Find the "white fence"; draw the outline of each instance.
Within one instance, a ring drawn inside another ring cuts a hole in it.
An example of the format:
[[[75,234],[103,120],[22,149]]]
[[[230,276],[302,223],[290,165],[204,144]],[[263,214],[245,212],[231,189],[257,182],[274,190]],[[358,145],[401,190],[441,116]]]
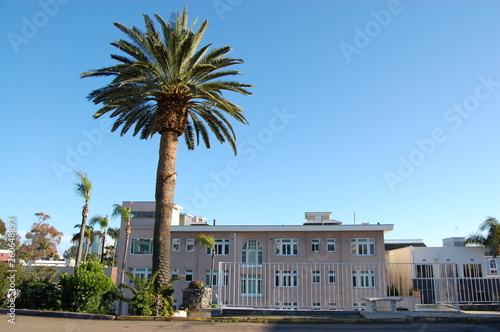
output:
[[[419,306],[432,305],[457,306],[462,303],[500,303],[500,278],[484,277],[482,265],[425,264],[344,264],[288,263],[284,264],[264,263],[257,265],[250,265],[242,263],[226,263],[220,262],[218,272],[217,301],[220,308],[248,308],[334,310],[362,310],[366,306],[360,298],[395,296],[404,298],[397,306],[413,310]]]

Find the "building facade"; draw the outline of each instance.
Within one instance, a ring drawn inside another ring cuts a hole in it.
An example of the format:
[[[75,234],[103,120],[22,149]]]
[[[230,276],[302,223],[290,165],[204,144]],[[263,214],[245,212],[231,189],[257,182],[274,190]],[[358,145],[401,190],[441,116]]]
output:
[[[385,262],[384,234],[392,230],[394,225],[367,224],[345,225],[331,218],[331,212],[305,212],[306,221],[295,225],[253,225],[249,226],[209,225],[205,219],[182,213],[177,205],[174,209],[171,233],[171,275],[184,275],[182,280],[174,283],[174,298],[177,305],[181,304],[182,290],[193,280],[201,280],[208,286],[213,286],[214,302],[227,306],[253,306],[280,308],[297,308],[334,309],[341,300],[350,307],[360,306],[359,297],[372,296],[378,291],[385,291],[384,272],[372,267]],[[123,206],[132,208],[131,232],[129,250],[125,253],[124,246],[120,246],[119,256],[127,255],[126,264],[119,269],[145,276],[152,274],[152,245],[155,202],[123,202]],[[194,241],[198,234],[214,236],[216,243],[215,269],[211,272],[212,260],[211,249],[202,247]],[[331,292],[331,298],[311,297],[314,292],[320,293]],[[125,243],[123,222],[120,242]]]

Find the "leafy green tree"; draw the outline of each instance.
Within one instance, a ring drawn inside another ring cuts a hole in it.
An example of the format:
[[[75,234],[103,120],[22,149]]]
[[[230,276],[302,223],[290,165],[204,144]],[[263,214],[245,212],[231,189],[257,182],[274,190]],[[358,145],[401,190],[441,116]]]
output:
[[[465,239],[467,244],[479,245],[485,247],[489,252],[489,254],[495,257],[499,254],[500,250],[500,224],[497,219],[492,217],[488,217],[479,227],[479,231],[477,233],[471,234]],[[486,232],[486,234],[483,233]]]
[[[103,264],[105,255],[105,245],[107,234],[107,229],[109,226],[109,219],[108,215],[104,216],[100,215],[96,215],[91,218],[88,225],[93,226],[98,225],[101,229],[102,246],[101,257],[101,264]]]
[[[83,241],[85,237],[86,222],[87,222],[89,207],[89,203],[91,196],[91,191],[93,187],[88,175],[82,172],[76,171],[75,172],[77,176],[77,180],[74,184],[75,188],[75,193],[84,199],[84,205],[82,208],[82,221],[80,227],[80,234],[78,244],[78,250],[76,260],[76,266],[78,267],[82,261]]]
[[[96,235],[100,235],[100,232],[94,230],[92,226],[87,225],[84,229],[84,248],[81,249],[84,250],[82,261],[85,262],[89,253],[90,248],[94,241],[94,236]],[[71,240],[72,243],[79,243],[81,234],[81,230],[80,232],[73,234],[73,236]],[[81,224],[77,224],[73,227],[77,228],[81,228]]]
[[[111,44],[126,55],[111,55],[118,63],[108,67],[87,71],[80,76],[85,77],[113,77],[112,82],[88,94],[88,99],[103,106],[93,115],[96,119],[106,114],[116,119],[111,131],[121,128],[121,135],[125,135],[133,126],[133,136],[139,133],[142,140],[153,137],[157,132],[160,136],[160,142],[155,194],[156,210],[153,240],[153,271],[160,271],[155,282],[158,289],[170,280],[170,232],[176,180],[175,166],[179,137],[183,135],[188,148],[192,150],[202,140],[207,148],[210,148],[210,130],[220,143],[228,142],[236,154],[236,137],[232,126],[225,116],[229,116],[243,124],[248,123],[243,114],[243,109],[225,98],[224,92],[233,92],[244,95],[252,94],[246,89],[252,86],[229,79],[240,72],[227,68],[244,62],[240,59],[225,57],[232,49],[228,46],[210,49],[210,44],[200,47],[203,36],[208,26],[206,19],[198,29],[194,30],[195,21],[190,27],[188,23],[187,6],[181,14],[177,14],[168,24],[160,15],[154,14],[160,26],[159,30],[149,15],[144,15],[145,33],[136,27],[129,28],[120,23],[115,23],[116,27],[126,34],[130,41],[122,39]]]
[[[154,283],[160,271],[156,271],[150,278],[144,277],[125,271],[124,274],[130,279],[130,285],[124,283],[120,284],[119,288],[127,288],[132,292],[133,296],[132,298],[126,299],[129,304],[129,315],[148,316],[170,316],[174,313],[173,306],[173,300],[172,295],[174,291],[171,283],[180,279],[183,277],[176,277],[172,279],[166,284],[159,289],[155,289]]]
[[[26,241],[19,247],[17,258],[27,258],[38,259],[37,254],[39,251],[43,252],[43,257],[44,257],[53,253],[57,253],[57,246],[61,241],[63,233],[58,231],[54,226],[52,226],[47,222],[51,217],[43,212],[35,213],[39,222],[35,222],[29,232],[25,234]]]
[[[67,310],[75,312],[83,312],[99,314],[114,314],[114,308],[113,302],[118,296],[118,290],[115,284],[110,277],[106,276],[102,269],[102,265],[96,261],[90,260],[76,267],[73,275],[65,273],[60,276],[60,284],[62,288],[62,306],[63,310]]]
[[[63,255],[64,258],[71,258],[76,259],[77,251],[78,251],[78,247],[75,245],[73,245],[64,252]]]

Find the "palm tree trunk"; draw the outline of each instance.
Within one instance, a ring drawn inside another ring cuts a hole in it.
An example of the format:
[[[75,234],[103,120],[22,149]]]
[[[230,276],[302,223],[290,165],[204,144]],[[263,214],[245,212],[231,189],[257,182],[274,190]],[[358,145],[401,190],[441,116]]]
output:
[[[156,202],[156,212],[153,243],[153,272],[160,271],[155,281],[155,287],[158,289],[170,281],[170,255],[171,235],[170,235],[176,178],[175,167],[179,134],[171,130],[164,130],[161,134],[155,196]]]
[[[83,247],[83,240],[85,236],[86,220],[87,220],[88,210],[88,205],[87,203],[83,206],[82,213],[82,221],[80,229],[80,237],[75,265],[77,266],[75,267],[79,267],[80,264],[82,259]]]
[[[105,244],[107,232],[106,234],[106,228],[104,228],[102,235],[102,243],[101,260],[101,264],[105,263],[104,262],[105,250]]]

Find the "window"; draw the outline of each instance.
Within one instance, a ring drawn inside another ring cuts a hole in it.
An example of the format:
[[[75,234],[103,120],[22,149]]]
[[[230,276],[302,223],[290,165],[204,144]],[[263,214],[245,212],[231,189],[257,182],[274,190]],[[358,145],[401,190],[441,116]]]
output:
[[[464,264],[463,266],[463,270],[464,278],[478,278],[482,277],[482,269],[481,264]]]
[[[132,239],[131,242],[131,249],[130,253],[136,255],[148,255],[152,254],[152,239]]]
[[[418,264],[420,265],[416,265],[416,278],[433,278],[433,266],[430,264]]]
[[[132,274],[137,275],[143,279],[149,279],[152,275],[152,269],[146,268],[132,268],[131,271]]]
[[[319,271],[312,271],[312,283],[315,284],[320,284],[321,282],[321,272]]]
[[[172,251],[176,252],[179,251],[180,251],[181,240],[178,238],[173,238],[172,241]]]
[[[337,303],[335,302],[331,302],[329,303],[328,304],[328,310],[336,310],[337,308]]]
[[[298,309],[297,303],[285,302],[276,302],[275,304],[275,308],[278,309],[289,309],[287,310],[294,309]]]
[[[240,290],[241,296],[262,296],[262,274],[241,274],[240,285]]]
[[[185,282],[189,282],[193,281],[193,269],[185,269],[185,279],[184,277]]]
[[[298,275],[297,271],[293,270],[295,271],[276,271],[275,274],[275,286],[278,287],[298,287]]]
[[[354,310],[360,310],[358,311],[365,310],[366,310],[367,305],[366,302],[354,302],[353,305]]]
[[[320,239],[311,239],[311,248],[312,252],[320,252]]]
[[[355,238],[351,239],[351,254],[357,256],[374,256],[375,254],[375,240],[372,238]]]
[[[375,271],[371,270],[366,271],[360,270],[356,271],[352,271],[352,278],[353,288],[374,288],[376,287],[375,276]]]
[[[229,239],[216,239],[215,248],[215,253],[220,256],[227,255],[229,255]],[[206,250],[207,255],[211,255],[212,253],[212,248],[207,248],[207,252]]]
[[[188,239],[186,239],[186,252],[193,252],[194,250],[194,241],[195,243],[194,239],[190,238]]]
[[[313,302],[312,305],[312,310],[321,310],[321,303],[317,302]]]
[[[155,218],[155,211],[132,211],[132,218]]]
[[[175,278],[174,277],[176,278],[179,277],[179,269],[177,268],[172,268],[171,271],[171,278]],[[178,280],[174,281],[176,282],[180,281]]]
[[[244,244],[242,248],[242,258],[241,260],[243,264],[254,265],[258,265],[262,263],[262,256],[263,248],[260,242],[256,240],[249,240],[244,243]]]
[[[333,271],[328,271],[328,284],[336,284],[336,272],[335,270]]]
[[[496,259],[489,259],[489,266],[490,272],[491,274],[495,274],[498,273]]]
[[[451,278],[458,277],[458,272],[457,265],[453,264],[443,264],[441,265],[440,266],[440,276],[443,278]]]
[[[335,252],[335,239],[333,238],[327,238],[326,241],[327,252]]]
[[[218,270],[214,270],[213,276],[213,285],[210,282],[210,275],[212,270],[208,269],[206,270],[205,271],[205,285],[207,286],[218,286],[219,273]],[[223,273],[223,282],[222,286],[227,286],[229,281],[229,270],[224,270]]]
[[[275,240],[275,255],[282,256],[294,256],[298,255],[298,239],[293,239],[281,238]]]

